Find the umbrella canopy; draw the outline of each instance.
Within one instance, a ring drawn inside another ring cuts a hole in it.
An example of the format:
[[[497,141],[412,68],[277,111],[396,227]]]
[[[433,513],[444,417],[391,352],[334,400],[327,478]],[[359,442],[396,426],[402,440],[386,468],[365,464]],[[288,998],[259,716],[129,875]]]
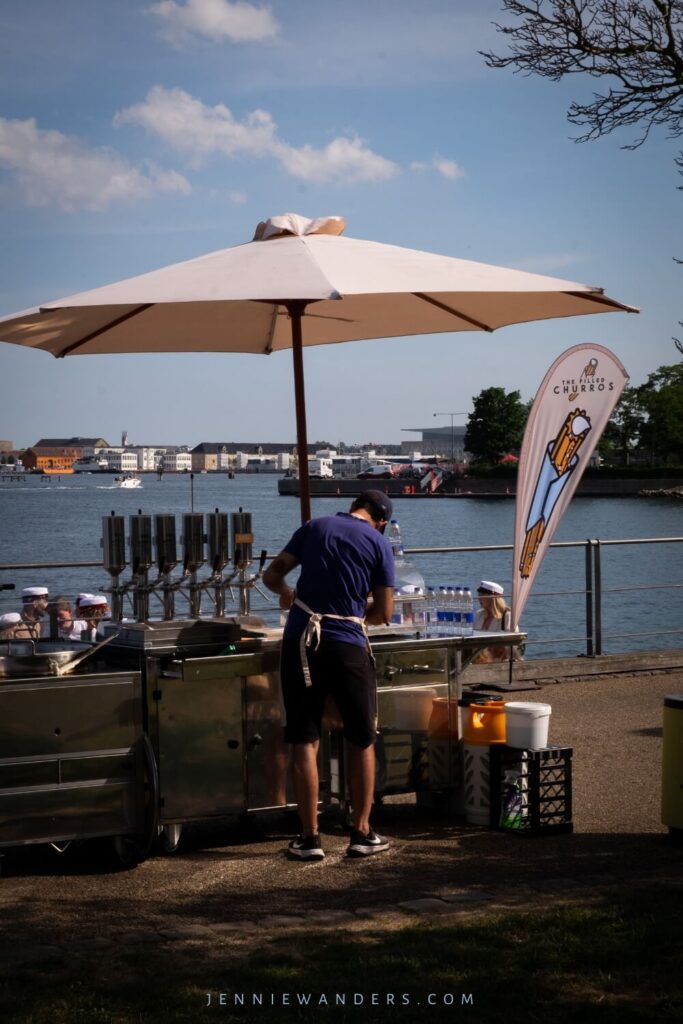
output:
[[[301,347],[365,339],[471,330],[492,331],[504,325],[591,313],[638,310],[605,296],[602,289],[572,282],[369,241],[340,237],[345,222],[336,216],[312,221],[290,214],[259,224],[254,241],[68,297],[0,319],[0,340],[64,356],[111,353],[204,351],[267,354],[293,347],[302,519],[311,517],[306,464],[307,454]]]

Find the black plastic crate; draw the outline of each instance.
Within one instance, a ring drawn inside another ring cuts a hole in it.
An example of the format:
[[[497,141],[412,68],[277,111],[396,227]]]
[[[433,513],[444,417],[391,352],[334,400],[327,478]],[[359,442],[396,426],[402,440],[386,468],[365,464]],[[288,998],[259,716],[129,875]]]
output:
[[[572,748],[553,746],[537,750],[520,749],[502,745],[491,745],[490,750],[491,778],[491,825],[495,828],[523,835],[534,835],[572,831]]]

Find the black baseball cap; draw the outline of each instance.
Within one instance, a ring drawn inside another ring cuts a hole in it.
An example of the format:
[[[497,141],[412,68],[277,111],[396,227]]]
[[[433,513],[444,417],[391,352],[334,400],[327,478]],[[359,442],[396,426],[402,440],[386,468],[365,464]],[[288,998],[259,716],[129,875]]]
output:
[[[371,506],[369,510],[377,520],[390,520],[393,512],[393,505],[389,497],[384,493],[375,489],[369,489],[362,492],[357,498],[357,502],[362,505]]]

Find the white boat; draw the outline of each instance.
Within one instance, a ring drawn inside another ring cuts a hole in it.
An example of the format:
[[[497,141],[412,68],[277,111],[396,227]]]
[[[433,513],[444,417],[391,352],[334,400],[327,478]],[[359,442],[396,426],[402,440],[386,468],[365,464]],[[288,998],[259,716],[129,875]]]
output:
[[[136,474],[128,473],[122,476],[114,477],[114,485],[119,488],[132,489],[141,487],[142,480]]]

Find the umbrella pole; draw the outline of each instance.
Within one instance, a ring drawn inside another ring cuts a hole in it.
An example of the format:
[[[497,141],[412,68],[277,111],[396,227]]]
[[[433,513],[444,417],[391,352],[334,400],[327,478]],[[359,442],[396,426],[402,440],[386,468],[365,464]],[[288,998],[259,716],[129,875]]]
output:
[[[300,507],[302,525],[311,519],[311,511],[310,488],[308,468],[308,448],[303,364],[302,319],[307,303],[302,301],[287,303],[287,308],[292,324],[292,345],[295,399]]]

